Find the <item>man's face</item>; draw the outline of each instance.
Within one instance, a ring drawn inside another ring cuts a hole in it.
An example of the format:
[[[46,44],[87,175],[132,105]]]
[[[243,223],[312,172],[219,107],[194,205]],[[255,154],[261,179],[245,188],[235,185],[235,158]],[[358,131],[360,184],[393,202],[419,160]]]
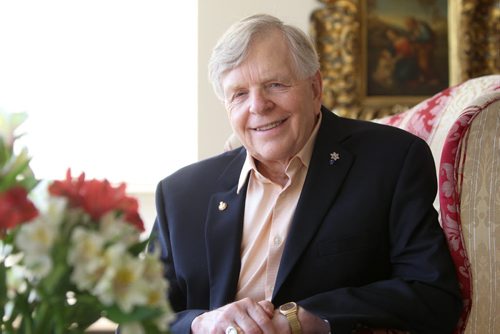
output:
[[[224,75],[222,82],[224,93],[224,101],[232,128],[251,155],[261,163],[265,164],[280,163],[286,164],[305,144],[315,125],[321,106],[321,94],[322,84],[319,72],[313,76],[304,79],[297,78],[286,42],[279,31],[274,31],[258,36],[251,44],[249,53],[244,62]]]

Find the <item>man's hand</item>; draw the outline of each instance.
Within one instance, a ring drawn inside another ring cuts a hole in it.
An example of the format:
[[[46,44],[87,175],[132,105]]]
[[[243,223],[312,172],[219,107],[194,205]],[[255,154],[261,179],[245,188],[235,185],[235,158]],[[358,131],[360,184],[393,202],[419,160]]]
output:
[[[267,334],[282,333],[275,329],[272,319],[274,314],[274,307],[271,302],[267,301],[256,302],[248,298],[231,303],[212,311],[204,313],[194,319],[191,325],[191,331],[193,334],[200,333],[225,333],[226,328],[230,326],[237,328],[239,333],[252,334],[259,334],[263,333]]]

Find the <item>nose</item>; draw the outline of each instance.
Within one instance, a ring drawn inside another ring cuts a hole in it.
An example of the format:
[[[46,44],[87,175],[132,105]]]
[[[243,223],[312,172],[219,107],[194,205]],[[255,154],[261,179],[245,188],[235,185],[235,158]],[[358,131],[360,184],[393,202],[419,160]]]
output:
[[[260,114],[268,112],[273,106],[275,104],[266,96],[265,92],[264,92],[260,90],[255,90],[257,91],[252,91],[250,94],[250,103],[249,110],[251,113]]]

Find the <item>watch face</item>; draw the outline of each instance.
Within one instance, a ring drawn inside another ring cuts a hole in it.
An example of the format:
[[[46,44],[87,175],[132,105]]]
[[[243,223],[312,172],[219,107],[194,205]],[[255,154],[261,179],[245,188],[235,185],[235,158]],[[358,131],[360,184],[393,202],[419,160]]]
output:
[[[296,306],[295,303],[291,302],[284,304],[280,307],[282,311],[287,311],[291,310]]]

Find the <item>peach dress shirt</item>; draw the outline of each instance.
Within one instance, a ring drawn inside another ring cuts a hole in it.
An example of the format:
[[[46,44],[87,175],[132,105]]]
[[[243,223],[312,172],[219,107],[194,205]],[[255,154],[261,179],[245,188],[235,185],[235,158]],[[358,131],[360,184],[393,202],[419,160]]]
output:
[[[256,301],[271,299],[288,231],[306,176],[315,141],[321,120],[321,113],[310,137],[302,149],[290,160],[285,172],[288,177],[288,181],[284,187],[272,182],[257,171],[254,160],[248,153],[239,178],[238,193],[245,184],[248,173],[250,173],[245,206],[243,233],[241,249],[241,266],[236,298],[238,300],[249,297]]]

